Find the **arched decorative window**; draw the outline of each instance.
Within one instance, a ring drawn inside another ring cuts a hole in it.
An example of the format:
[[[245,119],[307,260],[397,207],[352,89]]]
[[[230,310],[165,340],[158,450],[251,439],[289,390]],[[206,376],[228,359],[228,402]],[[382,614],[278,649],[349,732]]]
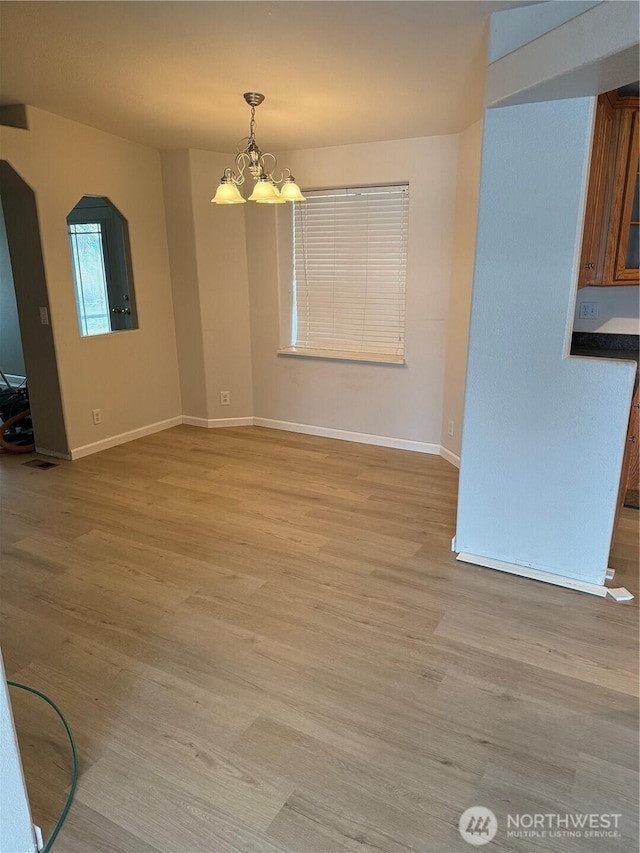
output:
[[[135,329],[138,325],[136,312],[127,221],[106,197],[84,196],[68,215],[67,223],[80,331],[82,336],[98,335],[116,331]]]

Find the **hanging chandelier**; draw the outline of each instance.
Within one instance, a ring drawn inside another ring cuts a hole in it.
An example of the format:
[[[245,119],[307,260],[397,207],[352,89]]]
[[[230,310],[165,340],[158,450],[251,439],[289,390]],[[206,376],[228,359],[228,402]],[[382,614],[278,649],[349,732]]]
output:
[[[277,165],[277,158],[273,154],[261,151],[255,139],[255,109],[264,101],[265,95],[258,93],[250,92],[244,94],[244,98],[251,109],[250,135],[242,139],[238,144],[235,160],[236,171],[226,167],[215,195],[211,200],[214,204],[237,204],[246,202],[237,187],[245,182],[245,171],[248,171],[256,183],[249,200],[261,203],[274,204],[305,200],[289,169],[283,169],[279,179],[273,175]],[[282,184],[281,190],[276,184]]]

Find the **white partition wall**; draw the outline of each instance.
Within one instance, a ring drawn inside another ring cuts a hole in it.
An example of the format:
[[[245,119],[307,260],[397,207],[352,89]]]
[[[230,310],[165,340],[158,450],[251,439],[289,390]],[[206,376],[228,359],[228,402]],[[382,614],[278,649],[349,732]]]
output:
[[[478,232],[465,403],[465,421],[455,550],[596,584],[604,584],[635,366],[630,363],[567,357],[573,314],[593,119],[594,97],[494,108],[485,113]]]
[[[569,357],[596,95],[638,79],[638,4],[602,3],[541,4],[531,10],[508,9],[491,15],[491,43],[486,92],[487,108],[484,119],[478,228],[469,343],[457,528],[454,546],[463,560],[530,576],[565,585],[603,594],[635,368],[634,363]],[[568,16],[559,6],[572,6]]]
[[[9,697],[2,658],[0,653],[0,853],[35,853],[36,847],[29,806]]]

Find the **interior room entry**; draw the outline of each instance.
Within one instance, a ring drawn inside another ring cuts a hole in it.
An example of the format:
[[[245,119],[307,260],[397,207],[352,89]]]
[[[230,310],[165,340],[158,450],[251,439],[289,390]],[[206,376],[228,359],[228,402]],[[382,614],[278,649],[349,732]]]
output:
[[[0,160],[0,200],[2,207],[8,262],[13,280],[23,359],[37,449],[44,454],[68,456],[68,447],[54,342],[50,316],[48,295],[35,195],[31,188],[6,160]]]

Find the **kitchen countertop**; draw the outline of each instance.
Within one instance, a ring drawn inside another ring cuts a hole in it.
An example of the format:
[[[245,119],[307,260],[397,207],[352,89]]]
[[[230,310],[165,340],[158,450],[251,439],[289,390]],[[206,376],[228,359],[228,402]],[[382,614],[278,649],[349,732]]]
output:
[[[631,334],[614,334],[583,332],[573,332],[570,355],[590,357],[618,359],[639,362],[640,336]],[[637,368],[634,389],[638,384],[639,373]]]

